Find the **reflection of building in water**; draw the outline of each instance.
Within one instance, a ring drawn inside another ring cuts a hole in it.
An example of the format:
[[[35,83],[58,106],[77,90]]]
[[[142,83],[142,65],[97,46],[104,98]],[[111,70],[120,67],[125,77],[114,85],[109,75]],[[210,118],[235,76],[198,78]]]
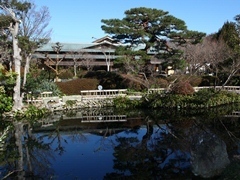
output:
[[[240,111],[233,111],[232,113],[224,116],[225,117],[234,117],[239,118],[240,116]]]
[[[76,119],[80,120],[83,123],[93,123],[110,122],[122,122],[127,121],[126,116],[127,115],[124,115],[114,114],[114,112],[110,110],[103,110],[105,111],[98,109],[94,109],[96,110],[88,111],[77,111],[74,115],[68,116],[68,114],[64,114],[62,118],[63,120]]]
[[[139,127],[143,124],[142,117],[128,117],[123,114],[117,114],[110,108],[107,109],[87,109],[72,111],[65,112],[64,114],[54,114],[44,119],[32,129],[36,132],[43,131],[53,131],[57,128],[61,131],[66,131],[74,129],[82,132],[86,132],[97,134],[111,134],[115,132],[119,132],[128,129],[126,128]]]

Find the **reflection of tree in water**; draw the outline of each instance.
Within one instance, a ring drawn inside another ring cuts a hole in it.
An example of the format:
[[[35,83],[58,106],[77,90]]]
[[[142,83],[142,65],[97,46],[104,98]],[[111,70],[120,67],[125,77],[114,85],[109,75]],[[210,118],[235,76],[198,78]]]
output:
[[[189,173],[187,169],[189,166],[187,153],[185,153],[176,148],[178,143],[176,138],[169,131],[168,127],[164,126],[164,127],[159,126],[158,130],[154,130],[152,125],[148,124],[147,132],[140,141],[137,137],[118,137],[117,139],[118,145],[113,149],[115,150],[114,157],[114,168],[116,172],[106,174],[105,179],[125,178],[128,179],[169,179],[180,178],[183,174]]]
[[[229,165],[231,157],[240,159],[240,144],[239,138],[240,134],[237,127],[240,127],[240,123],[233,120],[234,119],[218,118],[224,116],[212,116],[208,119],[206,115],[201,117],[197,116],[189,116],[179,119],[171,120],[171,116],[165,116],[167,120],[160,120],[160,122],[165,123],[165,126],[155,124],[153,129],[152,125],[148,126],[148,130],[141,140],[136,137],[118,137],[117,140],[118,144],[114,149],[114,166],[115,172],[106,174],[105,179],[177,179],[194,178],[195,176],[209,178],[223,175],[223,178],[227,174],[239,178],[239,172],[233,170],[233,166]],[[237,147],[238,151],[229,156],[229,149],[233,149]],[[158,118],[151,117],[151,119],[160,119]]]
[[[59,130],[57,129],[51,134],[47,133],[33,134],[31,125],[27,123],[17,122],[13,122],[13,124],[8,132],[7,137],[8,137],[5,141],[5,145],[3,150],[0,150],[0,159],[1,169],[0,178],[3,179],[11,178],[26,179],[52,179],[54,176],[54,171],[51,167],[50,161],[55,159],[54,155],[56,151],[60,154],[64,153],[64,149],[63,142],[67,142],[61,135]],[[72,131],[69,135],[71,141],[86,141],[86,138],[77,132]],[[51,148],[53,143],[57,145],[56,149]],[[46,138],[50,140],[46,142]]]
[[[63,138],[66,136],[61,136],[65,133],[59,130],[59,127],[57,127],[53,132],[48,134],[48,139],[51,139],[50,144],[55,144],[57,145],[55,149],[54,150],[56,153],[57,151],[59,155],[61,155],[65,152],[65,148],[63,143],[68,143],[66,138]],[[87,139],[83,134],[76,130],[71,129],[70,131],[66,131],[68,134],[68,136],[72,143],[73,142],[82,142],[87,141]]]
[[[6,142],[6,146],[2,154],[5,156],[1,156],[2,172],[4,172],[0,174],[0,177],[5,178],[13,177],[21,179],[30,178],[39,178],[50,177],[53,171],[46,165],[49,164],[49,158],[53,154],[51,153],[49,144],[46,144],[32,134],[30,125],[19,122],[13,122],[13,125],[11,129],[8,134],[8,139]]]

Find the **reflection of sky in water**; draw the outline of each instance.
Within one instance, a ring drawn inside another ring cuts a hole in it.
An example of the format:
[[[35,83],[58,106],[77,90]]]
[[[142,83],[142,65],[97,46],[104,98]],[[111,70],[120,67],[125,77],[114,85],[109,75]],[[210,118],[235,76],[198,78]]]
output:
[[[116,144],[115,137],[136,137],[140,140],[146,132],[146,128],[141,128],[136,131],[137,133],[131,131],[121,132],[117,134],[104,138],[104,137],[86,133],[82,134],[85,138],[84,140],[77,140],[73,141],[71,136],[78,136],[76,135],[69,135],[65,133],[61,134],[61,144],[64,149],[63,153],[60,156],[59,151],[55,151],[55,160],[51,162],[52,166],[51,166],[55,171],[55,177],[58,179],[74,178],[87,179],[102,179],[106,174],[114,171],[113,166],[113,149]],[[59,144],[56,138],[51,147],[54,151]],[[44,142],[47,143],[51,142],[53,137],[46,137],[45,135]],[[40,136],[44,134],[37,134]]]
[[[112,172],[113,163],[112,159],[113,149],[107,148],[101,146],[100,142],[104,140],[105,141],[102,137],[94,135],[88,134],[83,134],[87,138],[85,142],[77,141],[73,142],[69,136],[65,134],[60,137],[66,140],[66,142],[62,141],[62,146],[64,147],[64,151],[60,156],[58,152],[55,153],[55,161],[51,162],[52,164],[52,168],[55,169],[55,175],[57,179],[71,179],[75,178],[88,179],[95,179],[104,176],[108,172]],[[57,146],[57,141],[53,142],[52,147],[54,150]],[[101,150],[102,147],[104,150]]]
[[[141,128],[135,131],[129,130],[124,131],[105,138],[104,137],[91,134],[87,133],[81,134],[72,134],[62,133],[60,137],[61,145],[63,149],[62,153],[58,153],[61,151],[55,151],[55,160],[51,162],[51,166],[55,171],[55,177],[58,179],[71,179],[75,178],[86,179],[101,179],[108,173],[114,172],[113,165],[113,155],[114,151],[113,148],[117,145],[116,138],[123,137],[136,137],[140,142],[147,131],[145,127],[141,127]],[[167,133],[165,126],[161,126],[161,131],[158,126],[153,129],[153,133],[148,143],[152,143],[152,141],[156,136],[161,139],[160,131]],[[162,165],[163,166],[172,158],[183,155],[180,151],[170,155]],[[56,150],[59,144],[57,139],[55,139],[51,146],[51,149]],[[43,142],[51,142],[53,137],[45,137]],[[75,136],[81,136],[85,138],[81,138],[72,138]],[[187,166],[183,164],[179,166]],[[41,136],[43,134],[37,134]]]

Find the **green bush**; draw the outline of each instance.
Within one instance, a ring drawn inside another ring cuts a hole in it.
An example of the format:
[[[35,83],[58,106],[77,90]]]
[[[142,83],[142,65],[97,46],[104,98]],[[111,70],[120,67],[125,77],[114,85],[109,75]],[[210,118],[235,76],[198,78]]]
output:
[[[29,121],[37,120],[38,119],[42,117],[45,117],[47,114],[48,116],[49,110],[45,108],[39,108],[33,105],[31,105],[29,106],[28,107],[26,111],[17,111],[14,116],[15,116],[15,118],[19,120],[21,119],[25,119]]]
[[[61,95],[62,94],[55,82],[50,81],[46,80],[45,80],[41,81],[41,82],[38,88],[39,89],[35,89],[39,92],[50,91],[52,92],[52,95],[57,96]]]
[[[2,113],[11,111],[13,104],[13,102],[12,97],[7,96],[6,94],[0,93],[0,113],[2,116]]]
[[[140,102],[139,100],[132,100],[126,97],[122,97],[120,96],[118,97],[114,99],[113,98],[113,103],[116,108],[126,109],[129,108],[134,108],[139,106]]]
[[[203,89],[197,92],[192,95],[185,95],[169,93],[161,94],[154,93],[152,94],[146,94],[142,99],[141,106],[147,108],[178,108],[204,108],[218,106],[226,104],[235,103],[239,103],[240,101],[240,97],[238,94],[230,92],[224,91],[218,91],[212,88],[210,89]]]

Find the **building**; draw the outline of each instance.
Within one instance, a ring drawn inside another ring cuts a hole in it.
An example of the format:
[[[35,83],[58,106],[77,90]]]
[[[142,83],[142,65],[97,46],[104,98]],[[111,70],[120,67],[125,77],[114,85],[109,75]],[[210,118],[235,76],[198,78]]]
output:
[[[67,67],[71,66],[75,69],[78,67],[84,68],[87,70],[97,70],[114,71],[114,62],[118,56],[115,55],[115,51],[117,47],[123,45],[119,43],[115,43],[113,39],[108,36],[104,37],[96,40],[91,43],[86,44],[68,43],[49,43],[36,50],[34,57],[40,61],[44,65],[50,67],[56,66]],[[161,65],[165,60],[160,60],[155,57],[154,50],[149,50],[149,53],[152,57],[149,63],[150,68],[154,72],[158,74],[162,74],[167,69],[161,69]],[[138,50],[145,47],[139,46],[134,50]]]
[[[92,69],[98,70],[98,69],[102,70],[111,71],[114,64],[114,60],[116,59],[115,52],[116,47],[120,45],[119,43],[114,43],[113,39],[108,36],[104,37],[96,40],[91,43],[86,44],[70,43],[48,43],[41,47],[36,50],[33,57],[37,59],[43,64],[47,66],[59,66],[64,67],[72,66],[85,68],[89,70]]]

